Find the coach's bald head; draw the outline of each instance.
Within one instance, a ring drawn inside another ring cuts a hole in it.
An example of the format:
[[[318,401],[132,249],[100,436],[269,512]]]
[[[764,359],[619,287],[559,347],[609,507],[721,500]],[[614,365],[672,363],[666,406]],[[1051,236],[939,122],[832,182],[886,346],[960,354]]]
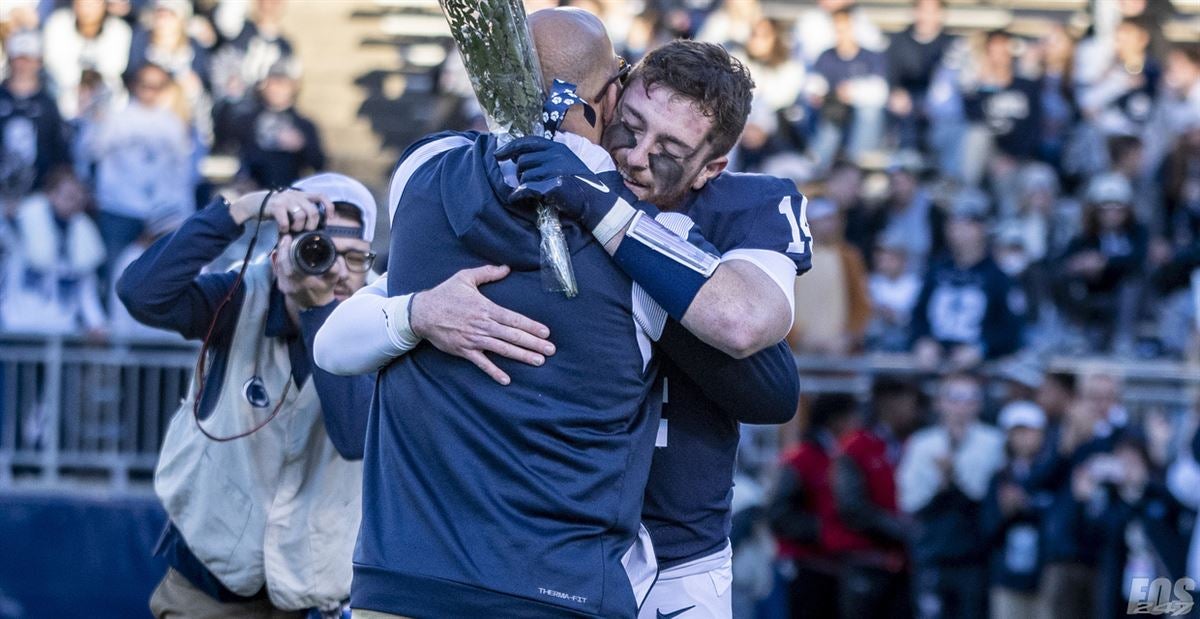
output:
[[[582,136],[598,143],[604,126],[612,117],[620,89],[608,80],[618,71],[618,65],[611,41],[603,23],[598,17],[582,9],[567,7],[538,10],[529,15],[528,21],[533,37],[547,90],[554,79],[576,84],[576,93],[595,107],[599,118],[595,126],[590,125],[582,114],[573,108],[562,125],[563,129]]]

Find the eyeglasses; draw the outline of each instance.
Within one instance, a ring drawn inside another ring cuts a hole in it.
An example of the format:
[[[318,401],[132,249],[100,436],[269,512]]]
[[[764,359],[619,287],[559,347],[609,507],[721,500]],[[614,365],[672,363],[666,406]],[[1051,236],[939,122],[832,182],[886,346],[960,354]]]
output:
[[[376,252],[364,252],[356,250],[337,251],[337,255],[344,259],[347,269],[352,272],[359,273],[364,273],[371,269],[376,258]]]
[[[623,87],[632,69],[632,65],[629,65],[623,57],[617,55],[618,67],[617,72],[607,80],[599,90],[597,95],[593,98],[592,103],[599,103],[604,96],[608,89],[613,83],[617,83]]]

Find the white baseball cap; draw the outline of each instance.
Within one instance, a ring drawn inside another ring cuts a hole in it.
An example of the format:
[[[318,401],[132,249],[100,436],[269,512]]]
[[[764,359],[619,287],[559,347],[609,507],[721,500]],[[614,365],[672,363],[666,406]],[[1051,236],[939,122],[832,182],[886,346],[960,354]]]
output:
[[[1027,401],[1017,401],[1008,404],[1001,411],[999,415],[999,424],[1006,432],[1020,426],[1040,430],[1046,426],[1046,416],[1042,409],[1034,403]]]
[[[362,212],[363,226],[363,240],[369,242],[373,241],[376,219],[377,207],[375,199],[370,190],[360,182],[345,175],[334,173],[322,173],[301,180],[294,184],[295,188],[305,192],[323,195],[332,202],[342,202],[350,204],[358,208]]]

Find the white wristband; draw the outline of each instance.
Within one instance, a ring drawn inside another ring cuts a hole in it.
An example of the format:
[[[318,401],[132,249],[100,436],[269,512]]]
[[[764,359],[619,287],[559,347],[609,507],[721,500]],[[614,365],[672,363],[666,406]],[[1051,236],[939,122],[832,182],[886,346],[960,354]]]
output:
[[[386,331],[391,342],[398,349],[403,352],[411,350],[417,346],[422,339],[413,332],[410,315],[411,301],[415,293],[389,298],[383,308],[387,327]]]
[[[592,232],[601,245],[605,245],[622,230],[631,221],[638,211],[622,198],[618,198],[614,205]]]

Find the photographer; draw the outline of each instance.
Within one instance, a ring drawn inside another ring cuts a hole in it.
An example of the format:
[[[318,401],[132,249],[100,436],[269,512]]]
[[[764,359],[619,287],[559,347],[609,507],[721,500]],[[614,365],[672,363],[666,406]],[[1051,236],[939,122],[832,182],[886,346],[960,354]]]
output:
[[[347,417],[363,423],[374,381],[371,377],[337,378],[318,369],[311,359],[312,339],[336,304],[362,287],[375,255],[369,252],[377,210],[372,194],[357,181],[333,173],[302,179],[294,189],[247,194],[231,204],[220,198],[187,220],[177,232],[158,241],[128,268],[116,287],[119,297],[136,320],[205,342],[189,394],[166,432],[154,486],[171,520],[156,551],[171,567],[149,603],[156,617],[260,617],[303,616],[305,609],[334,610],[349,596],[352,554],[360,512],[361,465],[341,455],[361,451],[362,428],[347,432]],[[278,224],[281,241],[268,259],[248,260],[239,270],[201,275],[200,270],[240,236],[248,221],[257,238],[258,227]]]

